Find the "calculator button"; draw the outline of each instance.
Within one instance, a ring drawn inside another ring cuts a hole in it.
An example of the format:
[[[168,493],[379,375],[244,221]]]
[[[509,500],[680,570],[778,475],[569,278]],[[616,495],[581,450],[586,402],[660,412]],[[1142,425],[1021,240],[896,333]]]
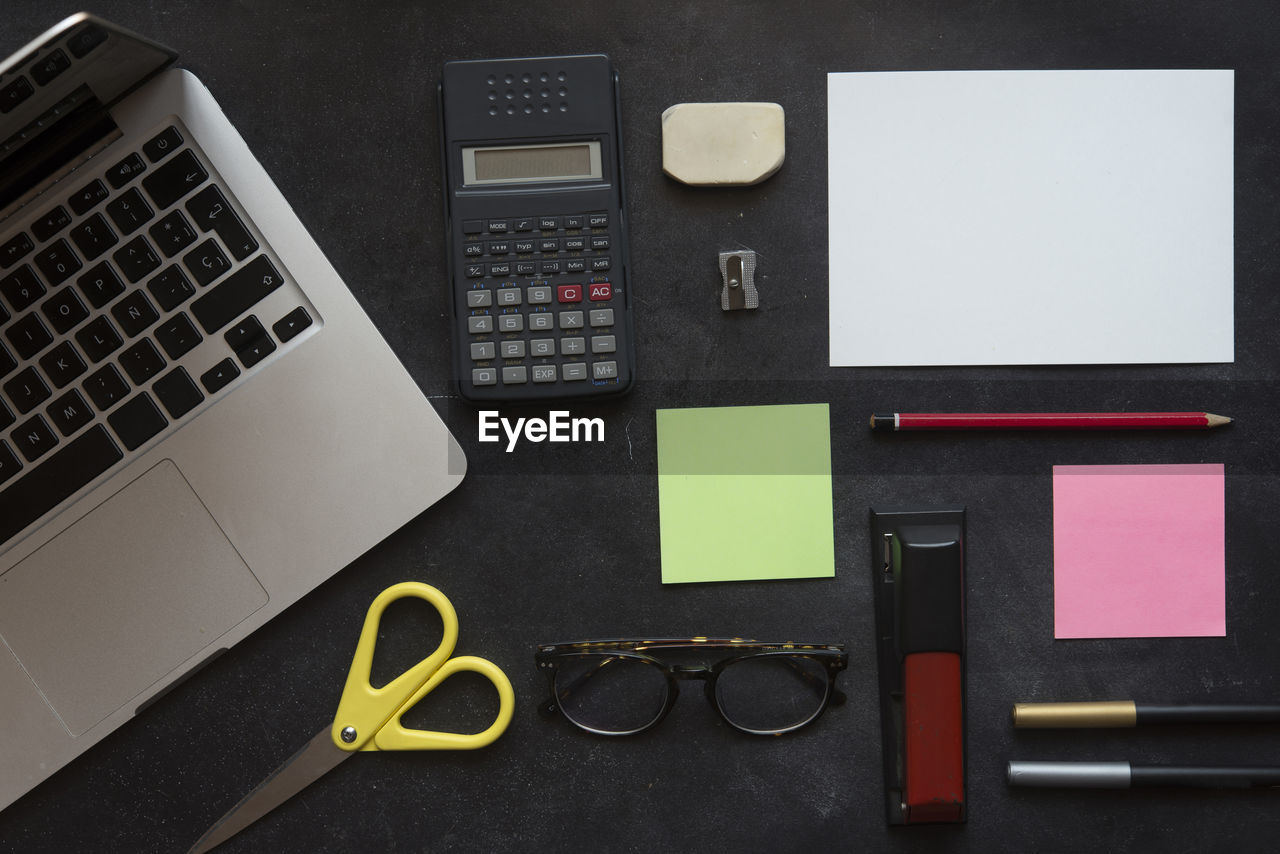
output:
[[[483,220],[465,220],[462,224],[462,229],[464,234],[478,234],[484,232],[484,224]]]
[[[564,268],[566,273],[580,273],[586,271],[586,263],[585,259],[579,258],[570,258],[565,260]]]
[[[561,285],[556,288],[556,292],[561,302],[582,302],[582,285]]]
[[[465,266],[465,276],[468,278],[478,278],[483,277],[485,273],[485,269],[483,264],[469,264]]]
[[[609,219],[607,213],[597,213],[595,214],[590,214],[588,218],[588,223],[591,228],[600,228],[607,227],[609,223]]]
[[[518,261],[515,265],[515,274],[523,276],[533,276],[536,272],[536,264],[531,261]]]
[[[526,354],[526,342],[522,340],[510,340],[501,342],[501,358],[514,359],[524,358]]]
[[[545,304],[552,302],[552,289],[548,286],[530,286],[527,291],[527,299],[529,304]]]
[[[603,335],[601,336],[594,336],[591,341],[592,354],[611,353],[616,352],[616,339],[614,335]]]
[[[528,316],[530,331],[548,331],[554,329],[554,315],[549,312],[534,312]]]
[[[528,372],[526,366],[509,366],[502,368],[502,382],[505,384],[525,384],[528,380]]]
[[[533,368],[533,383],[539,383],[556,382],[556,367],[553,365],[535,365]]]
[[[486,315],[472,316],[467,318],[468,332],[472,334],[480,334],[492,332],[494,328],[493,317]]]
[[[524,328],[524,319],[523,315],[517,314],[505,314],[498,316],[498,328],[499,332],[508,333],[521,332]]]
[[[495,358],[495,344],[491,341],[487,342],[473,342],[470,346],[470,351],[472,360],[477,361]]]
[[[585,354],[585,338],[579,337],[567,337],[561,339],[561,355],[581,355]]]
[[[563,311],[559,313],[559,328],[563,330],[568,329],[579,329],[583,328],[583,321],[584,313],[581,311]]]
[[[610,239],[608,235],[596,235],[591,238],[590,247],[594,250],[608,250],[610,247]]]
[[[612,298],[611,284],[607,283],[608,282],[591,284],[589,292],[591,301],[606,301]]]
[[[559,260],[555,260],[553,261],[544,261],[539,263],[539,274],[546,275],[559,273],[561,270],[561,264]]]
[[[584,216],[579,215],[577,216],[564,216],[564,228],[569,229],[579,229],[583,227]]]
[[[474,386],[491,386],[496,384],[497,371],[493,368],[479,368],[472,370],[472,382]]]
[[[504,219],[500,220],[489,220],[487,223],[487,230],[492,233],[506,233],[509,229],[509,222]]]
[[[491,306],[493,301],[493,292],[489,290],[471,290],[467,292],[467,304],[469,308],[481,308]]]
[[[477,241],[463,243],[463,254],[467,257],[476,257],[484,254],[484,244]]]
[[[564,238],[563,244],[565,251],[583,251],[586,247],[587,239],[582,236],[574,236]]]
[[[531,218],[516,218],[513,223],[513,229],[518,232],[529,231],[534,228],[534,220]]]
[[[562,365],[562,378],[566,381],[585,380],[587,377],[587,365],[584,363],[571,363]]]
[[[546,253],[554,253],[560,251],[560,239],[556,238],[543,238],[538,241],[538,251]]]
[[[558,216],[543,216],[538,219],[539,228],[543,230],[557,230],[560,228],[561,218]]]
[[[520,288],[501,288],[496,291],[497,303],[501,306],[506,306],[519,305],[522,300],[522,293]]]
[[[614,313],[613,309],[597,309],[589,312],[589,322],[592,327],[605,327],[614,325]]]
[[[510,262],[503,262],[490,264],[488,268],[488,272],[490,276],[501,277],[509,276],[511,273],[511,266]]]
[[[507,240],[502,240],[498,241],[489,241],[487,244],[487,250],[489,255],[503,255],[508,254],[511,250],[511,241]]]
[[[516,253],[523,254],[530,253],[535,251],[535,241],[530,239],[513,241],[514,250]]]
[[[592,365],[593,374],[593,378],[597,380],[610,379],[615,379],[618,375],[617,365],[616,361],[606,361],[604,362],[597,362]]]
[[[531,355],[535,357],[550,356],[554,355],[555,351],[555,339],[534,339],[529,342],[530,350]]]
[[[609,257],[600,257],[591,259],[591,269],[593,272],[608,271],[612,265]]]

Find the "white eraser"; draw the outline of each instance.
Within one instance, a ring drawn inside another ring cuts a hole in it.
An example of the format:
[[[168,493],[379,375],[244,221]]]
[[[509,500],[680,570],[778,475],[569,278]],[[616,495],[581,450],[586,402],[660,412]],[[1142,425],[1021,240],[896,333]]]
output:
[[[757,102],[730,102],[726,103],[682,103],[670,107],[662,113],[663,151],[663,170],[670,177],[689,185],[751,185],[763,181],[779,169],[784,159],[784,113],[780,104]]]

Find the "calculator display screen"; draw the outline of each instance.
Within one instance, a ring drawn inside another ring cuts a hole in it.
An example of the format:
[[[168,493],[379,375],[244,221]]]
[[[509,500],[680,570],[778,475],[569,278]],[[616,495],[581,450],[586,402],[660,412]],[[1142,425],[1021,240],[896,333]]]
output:
[[[495,184],[597,180],[602,178],[601,148],[598,141],[490,147],[466,147],[462,149],[464,186]]]

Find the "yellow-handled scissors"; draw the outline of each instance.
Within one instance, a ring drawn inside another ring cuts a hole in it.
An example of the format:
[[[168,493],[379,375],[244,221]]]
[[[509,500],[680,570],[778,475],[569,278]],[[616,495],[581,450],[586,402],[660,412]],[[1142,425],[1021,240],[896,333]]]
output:
[[[488,746],[504,732],[513,716],[514,694],[510,681],[502,670],[487,660],[471,656],[451,657],[459,633],[456,611],[442,592],[424,583],[404,582],[385,589],[370,605],[332,726],[324,729],[223,816],[196,843],[188,854],[210,850],[257,820],[358,751],[389,750],[465,750]],[[374,648],[381,616],[390,603],[409,596],[424,599],[437,609],[443,622],[443,637],[437,650],[380,689],[369,684]],[[448,677],[463,670],[480,673],[495,685],[500,699],[497,717],[486,730],[472,734],[406,729],[401,723],[402,716]]]

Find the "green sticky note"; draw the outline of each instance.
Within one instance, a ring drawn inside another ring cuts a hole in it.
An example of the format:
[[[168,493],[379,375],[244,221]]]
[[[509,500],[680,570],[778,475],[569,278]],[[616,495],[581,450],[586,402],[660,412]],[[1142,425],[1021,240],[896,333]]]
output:
[[[657,425],[662,581],[668,583],[820,577],[834,577],[834,551],[829,413],[827,404],[806,404],[657,410]]]

